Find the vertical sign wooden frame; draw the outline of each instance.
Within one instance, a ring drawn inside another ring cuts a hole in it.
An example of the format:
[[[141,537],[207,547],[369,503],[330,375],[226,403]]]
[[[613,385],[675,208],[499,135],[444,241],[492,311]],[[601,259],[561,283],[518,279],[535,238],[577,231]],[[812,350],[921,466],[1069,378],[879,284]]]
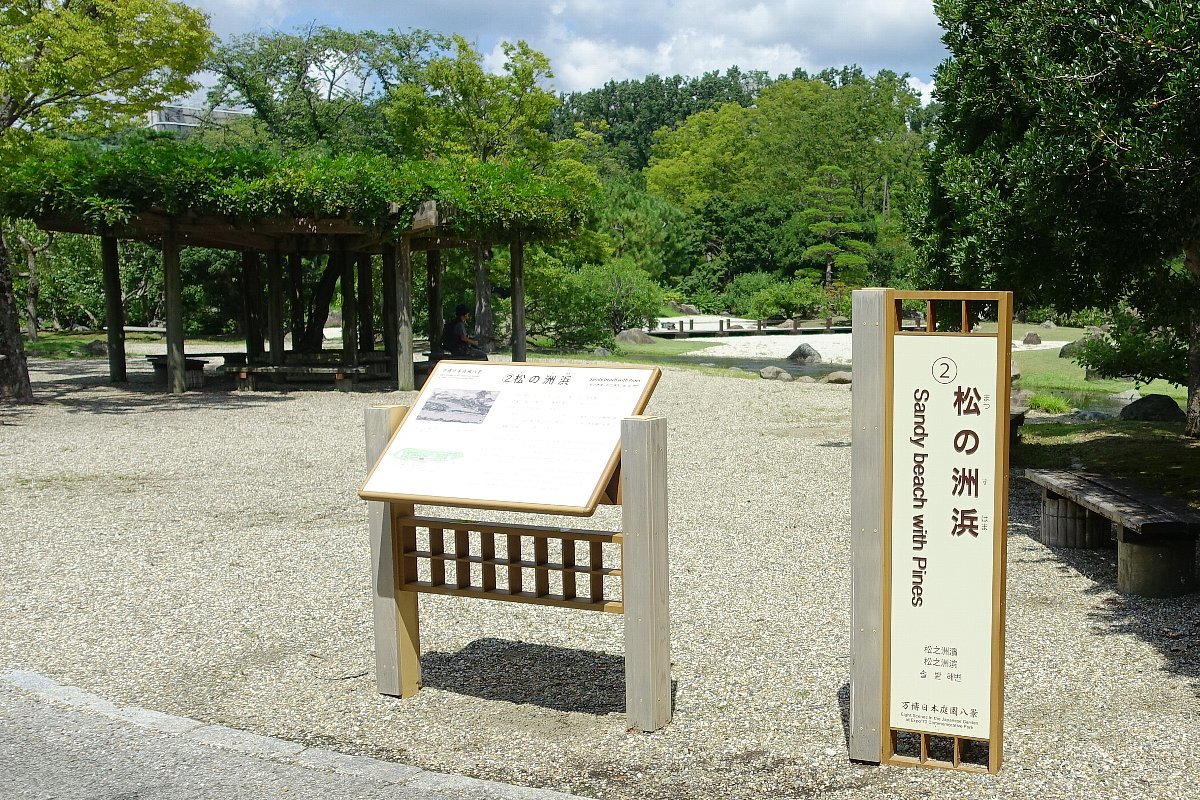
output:
[[[853,608],[851,691],[851,758],[862,761],[996,773],[1002,763],[1002,738],[1008,442],[1011,322],[1010,292],[906,292],[891,290],[865,290],[855,293],[854,505],[852,510]],[[927,313],[925,330],[902,331],[902,302],[924,301]],[[992,304],[998,317],[997,333],[974,332],[972,304]],[[951,331],[939,331],[935,303],[959,303]],[[995,419],[990,431],[974,431],[968,420],[987,421],[989,410]],[[975,482],[961,499],[960,473],[973,473]],[[971,552],[969,542],[990,539],[990,550]],[[912,540],[893,527],[912,518]],[[892,607],[901,589],[912,589],[903,606]],[[927,579],[924,561],[940,570],[935,582]],[[984,461],[961,460],[979,449]],[[900,573],[907,583],[895,589],[892,578]],[[950,595],[955,601],[952,609],[938,606]],[[972,621],[991,619],[983,632]],[[924,611],[916,611],[927,598],[935,602]],[[892,566],[894,552],[907,559]],[[979,500],[966,508],[973,489]],[[942,407],[952,397],[954,414]],[[950,594],[965,584],[972,592]],[[918,636],[926,639],[923,661]],[[911,497],[896,496],[900,485]],[[899,420],[900,408],[913,419]],[[971,709],[954,703],[972,700]],[[882,425],[882,436],[875,435],[874,425]],[[988,368],[994,356],[994,380]],[[934,482],[935,474],[951,483]],[[937,595],[922,597],[936,586]]]

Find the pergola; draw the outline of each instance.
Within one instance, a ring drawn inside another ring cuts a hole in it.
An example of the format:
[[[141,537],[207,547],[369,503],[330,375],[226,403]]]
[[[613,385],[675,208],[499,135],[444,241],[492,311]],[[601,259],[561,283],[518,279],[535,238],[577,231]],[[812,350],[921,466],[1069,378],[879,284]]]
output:
[[[341,365],[356,370],[363,353],[374,352],[373,308],[374,256],[381,259],[383,342],[390,373],[400,390],[415,388],[412,294],[412,253],[426,253],[430,342],[438,342],[443,324],[441,309],[441,250],[507,243],[511,249],[512,360],[526,360],[523,242],[518,235],[484,241],[446,235],[438,206],[430,200],[405,219],[395,205],[385,224],[364,227],[345,218],[265,218],[250,222],[211,214],[143,212],[118,225],[96,226],[76,217],[49,215],[34,220],[44,230],[94,235],[101,237],[110,380],[126,381],[125,320],[118,260],[118,240],[134,240],[161,246],[163,260],[167,351],[167,388],[175,394],[186,390],[182,286],[179,253],[184,246],[241,251],[248,358],[251,363],[283,366],[285,337],[284,298],[289,284],[298,281],[302,256],[327,254],[339,268],[343,319]],[[262,255],[266,263],[266,337],[254,298],[263,290]]]

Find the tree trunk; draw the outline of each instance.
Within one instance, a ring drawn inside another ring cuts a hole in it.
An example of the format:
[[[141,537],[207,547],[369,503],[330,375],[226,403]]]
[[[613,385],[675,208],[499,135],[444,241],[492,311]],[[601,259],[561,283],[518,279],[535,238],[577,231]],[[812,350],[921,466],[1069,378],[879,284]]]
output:
[[[288,257],[287,275],[290,321],[290,330],[294,349],[298,349],[296,345],[302,341],[305,331],[305,301],[304,296],[302,256],[298,253],[290,253]]]
[[[480,245],[472,246],[474,260],[475,316],[476,324],[476,335],[480,342],[480,347],[489,354],[494,351],[494,323],[492,289],[484,247]]]
[[[11,277],[10,254],[6,241],[0,235],[0,400],[21,403],[34,402],[22,339],[18,310]]]
[[[314,353],[322,351],[324,337],[323,330],[341,273],[340,266],[337,259],[328,257],[318,284],[313,292],[306,327],[300,348],[292,347],[299,352]]]
[[[1200,307],[1193,307],[1190,312],[1188,361],[1188,395],[1186,412],[1185,435],[1200,439]],[[1200,288],[1200,241],[1184,246],[1185,264],[1195,283]]]
[[[37,251],[27,247],[26,252],[26,257],[28,274],[26,288],[26,326],[27,336],[30,341],[37,341],[39,326],[39,322],[37,305],[39,290],[39,285],[37,273]]]

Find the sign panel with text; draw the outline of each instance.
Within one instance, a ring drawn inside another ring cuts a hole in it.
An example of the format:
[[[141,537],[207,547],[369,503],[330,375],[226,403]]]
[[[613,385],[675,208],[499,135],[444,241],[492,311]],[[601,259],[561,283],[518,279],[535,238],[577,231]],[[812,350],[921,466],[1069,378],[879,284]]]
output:
[[[913,335],[894,338],[891,536],[890,727],[934,734],[988,739],[991,719],[994,550],[997,531],[996,501],[1003,488],[996,471],[997,390],[997,348],[993,338]]]
[[[643,412],[660,375],[659,369],[565,365],[440,361],[422,391],[358,494],[371,500],[405,500],[436,505],[495,508],[583,515],[593,513],[619,461],[621,419]]]

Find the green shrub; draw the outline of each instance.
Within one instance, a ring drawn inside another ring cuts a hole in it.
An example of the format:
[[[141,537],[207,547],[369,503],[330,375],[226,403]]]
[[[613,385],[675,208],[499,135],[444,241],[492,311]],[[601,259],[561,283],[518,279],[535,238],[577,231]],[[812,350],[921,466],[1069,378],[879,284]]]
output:
[[[825,296],[821,288],[809,279],[797,279],[787,283],[774,283],[755,294],[751,300],[749,311],[753,318],[764,319],[781,316],[787,318],[797,315],[807,315],[824,304]]]
[[[767,273],[759,272],[751,272],[738,275],[726,286],[723,296],[724,309],[732,314],[745,317],[753,315],[752,304],[755,296],[760,292],[776,285],[777,281],[775,277]]]
[[[1056,395],[1042,394],[1035,394],[1029,398],[1028,404],[1030,408],[1044,411],[1048,413],[1061,414],[1070,412],[1072,408],[1071,404],[1064,399]]]

